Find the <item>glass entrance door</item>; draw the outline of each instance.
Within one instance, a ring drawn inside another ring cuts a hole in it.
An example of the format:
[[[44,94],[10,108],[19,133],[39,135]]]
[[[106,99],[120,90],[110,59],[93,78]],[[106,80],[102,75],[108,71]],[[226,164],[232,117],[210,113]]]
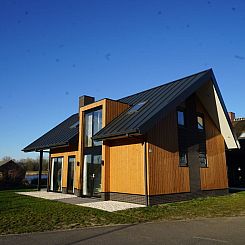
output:
[[[53,158],[52,161],[51,179],[51,184],[50,189],[51,191],[60,192],[62,191],[62,168],[63,158],[61,157],[57,157],[59,158]]]
[[[74,173],[75,161],[75,157],[73,156],[68,158],[68,166],[67,181],[67,192],[71,194],[75,193],[74,192]]]
[[[96,155],[88,154],[84,156],[84,160],[83,177],[83,195],[89,196],[93,197],[91,196],[99,197],[101,192],[101,155]]]

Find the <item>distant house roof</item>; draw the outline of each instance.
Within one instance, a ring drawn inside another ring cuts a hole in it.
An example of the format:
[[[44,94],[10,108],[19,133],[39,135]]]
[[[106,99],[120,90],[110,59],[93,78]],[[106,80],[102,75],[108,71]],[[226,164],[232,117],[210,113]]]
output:
[[[188,97],[209,81],[212,81],[212,92],[216,102],[213,103],[219,103],[218,113],[223,125],[220,125],[222,133],[226,141],[228,148],[237,148],[238,144],[236,138],[232,131],[230,120],[220,92],[213,73],[212,68],[181,79],[132,95],[118,100],[118,101],[132,105],[131,107],[103,128],[96,134],[92,138],[96,140],[103,140],[130,134],[144,134],[153,124],[160,113],[167,113],[175,107],[182,103]],[[137,110],[131,110],[136,106]]]
[[[242,119],[235,119],[235,121],[233,121],[233,124],[234,130],[236,134],[239,139],[245,138],[245,118],[240,118]]]
[[[16,163],[12,160],[3,160],[5,161],[0,161],[0,167],[1,167],[6,164],[11,163],[16,164],[18,163]]]
[[[67,146],[72,143],[77,142],[78,138],[79,129],[78,124],[79,126],[79,117],[78,113],[71,116],[58,125],[42,136],[26,147],[22,150],[25,152],[35,151],[47,149],[54,147],[61,146]]]

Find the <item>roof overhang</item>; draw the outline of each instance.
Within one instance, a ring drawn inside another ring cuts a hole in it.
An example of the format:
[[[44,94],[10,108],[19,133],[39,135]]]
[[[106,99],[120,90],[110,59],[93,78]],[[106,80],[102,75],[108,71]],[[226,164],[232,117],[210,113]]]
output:
[[[214,75],[212,75],[211,80],[206,83],[199,89],[196,92],[200,100],[209,114],[214,123],[221,133],[225,141],[226,145],[228,149],[235,149],[240,148],[240,145],[238,140],[234,132],[233,133],[233,128],[226,108],[222,97],[216,81]]]
[[[46,150],[50,150],[51,148],[64,147],[68,147],[69,145],[69,143],[64,143],[60,144],[56,144],[45,146],[33,148],[29,148],[27,147],[23,149],[22,150],[22,151],[27,152],[37,152]]]
[[[105,140],[109,140],[123,138],[127,138],[134,135],[134,136],[138,136],[142,134],[139,133],[139,130],[134,130],[130,131],[122,132],[118,133],[106,135],[103,135],[103,137],[97,136],[96,135],[91,138],[96,141]]]

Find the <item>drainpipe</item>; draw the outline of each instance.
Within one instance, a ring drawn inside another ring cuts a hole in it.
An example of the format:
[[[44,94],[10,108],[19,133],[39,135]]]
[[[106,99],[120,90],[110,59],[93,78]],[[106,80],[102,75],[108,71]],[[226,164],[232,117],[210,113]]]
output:
[[[145,190],[145,200],[146,206],[149,206],[148,191],[148,183],[147,178],[148,180],[147,176],[148,178],[147,173],[147,148],[146,141],[144,141],[144,174]]]

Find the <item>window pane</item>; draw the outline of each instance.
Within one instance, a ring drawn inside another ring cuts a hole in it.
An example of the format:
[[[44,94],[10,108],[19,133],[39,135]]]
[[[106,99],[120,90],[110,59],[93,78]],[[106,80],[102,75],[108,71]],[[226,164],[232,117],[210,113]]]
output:
[[[199,153],[199,159],[201,168],[202,167],[207,167],[207,163],[206,154],[204,153]]]
[[[92,134],[92,125],[93,113],[87,113],[89,114],[85,114],[85,136],[84,134],[85,138],[85,147],[91,147],[92,145],[92,138],[91,140]]]
[[[141,108],[146,102],[147,101],[142,101],[144,102],[141,102],[137,104],[136,104],[128,111],[128,115],[129,114],[139,111]]]
[[[179,152],[179,162],[180,166],[187,166],[188,162],[187,164],[187,153],[185,152]]]
[[[102,129],[102,111],[101,109],[96,111],[95,111],[93,115],[94,115],[93,120],[93,135],[95,135],[98,131]],[[102,141],[94,141],[94,145],[97,146],[102,144]]]
[[[53,184],[52,182],[53,190],[54,191],[56,191],[61,192],[62,190],[61,184],[62,178],[62,158],[60,157],[58,158],[54,158],[53,163],[53,172],[52,170],[53,174],[52,178]]]
[[[198,129],[203,130],[204,129],[203,118],[200,116],[197,117],[198,125]]]
[[[178,119],[178,125],[184,126],[185,124],[184,116],[184,112],[182,111],[178,111],[177,115]]]

